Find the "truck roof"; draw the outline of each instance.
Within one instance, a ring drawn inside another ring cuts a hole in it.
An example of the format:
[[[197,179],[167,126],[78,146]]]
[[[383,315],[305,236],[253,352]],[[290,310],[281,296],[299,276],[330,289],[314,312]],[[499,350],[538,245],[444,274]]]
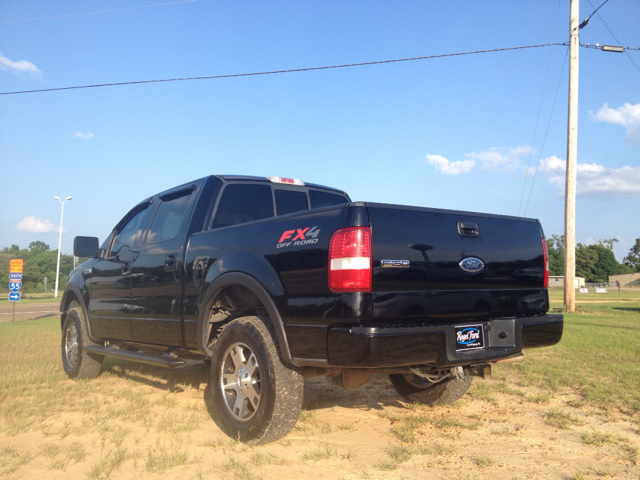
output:
[[[265,177],[252,176],[236,175],[211,175],[221,179],[223,182],[238,181],[248,181],[266,183],[274,183],[269,178]],[[304,186],[323,189],[344,194],[345,192],[339,189],[322,185],[304,182]],[[278,184],[287,187],[285,186],[291,185],[286,183]]]

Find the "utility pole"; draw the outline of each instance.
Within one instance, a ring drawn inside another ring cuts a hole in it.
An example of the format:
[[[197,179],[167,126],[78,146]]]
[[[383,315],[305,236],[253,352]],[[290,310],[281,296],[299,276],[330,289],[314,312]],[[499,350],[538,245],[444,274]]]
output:
[[[565,279],[564,290],[564,303],[566,312],[575,312],[575,207],[577,172],[577,143],[578,109],[579,40],[579,0],[571,0],[570,5],[570,58],[568,104],[568,127],[566,173],[565,206],[565,238],[564,261],[564,275]]]

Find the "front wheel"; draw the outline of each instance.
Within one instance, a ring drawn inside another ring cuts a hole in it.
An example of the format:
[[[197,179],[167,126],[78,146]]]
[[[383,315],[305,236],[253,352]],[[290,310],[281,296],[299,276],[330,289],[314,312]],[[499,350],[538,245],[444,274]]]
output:
[[[212,350],[211,382],[213,399],[221,428],[232,437],[249,444],[260,444],[275,441],[287,435],[294,427],[301,411],[304,386],[303,377],[298,370],[282,363],[274,333],[267,326],[268,319],[251,316],[236,319],[224,327]]]
[[[82,308],[80,304],[75,300],[70,303],[62,330],[61,350],[63,366],[65,371],[70,378],[84,379],[95,378],[101,373],[102,363],[104,357],[87,353],[83,346],[95,344],[89,338],[85,329],[86,325]]]
[[[389,379],[399,393],[409,400],[423,403],[432,406],[448,404],[457,400],[465,394],[471,385],[473,378],[472,376],[466,375],[461,378],[453,378],[436,383],[432,383],[425,378],[412,374],[390,374]]]

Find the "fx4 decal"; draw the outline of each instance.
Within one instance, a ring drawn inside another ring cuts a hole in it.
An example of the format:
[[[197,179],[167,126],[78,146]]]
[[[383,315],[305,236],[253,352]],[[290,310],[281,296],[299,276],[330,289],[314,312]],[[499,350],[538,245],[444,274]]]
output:
[[[318,236],[321,230],[316,226],[310,227],[300,229],[288,230],[283,232],[277,245],[277,248],[282,248],[292,246],[290,245],[296,246],[301,245],[314,244],[318,242]]]

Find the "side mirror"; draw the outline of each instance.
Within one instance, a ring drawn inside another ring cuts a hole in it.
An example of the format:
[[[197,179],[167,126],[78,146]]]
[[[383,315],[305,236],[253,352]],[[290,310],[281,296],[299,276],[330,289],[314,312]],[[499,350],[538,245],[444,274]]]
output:
[[[94,258],[98,256],[99,245],[99,241],[97,237],[87,237],[77,236],[74,240],[74,256],[79,257],[85,257]]]

